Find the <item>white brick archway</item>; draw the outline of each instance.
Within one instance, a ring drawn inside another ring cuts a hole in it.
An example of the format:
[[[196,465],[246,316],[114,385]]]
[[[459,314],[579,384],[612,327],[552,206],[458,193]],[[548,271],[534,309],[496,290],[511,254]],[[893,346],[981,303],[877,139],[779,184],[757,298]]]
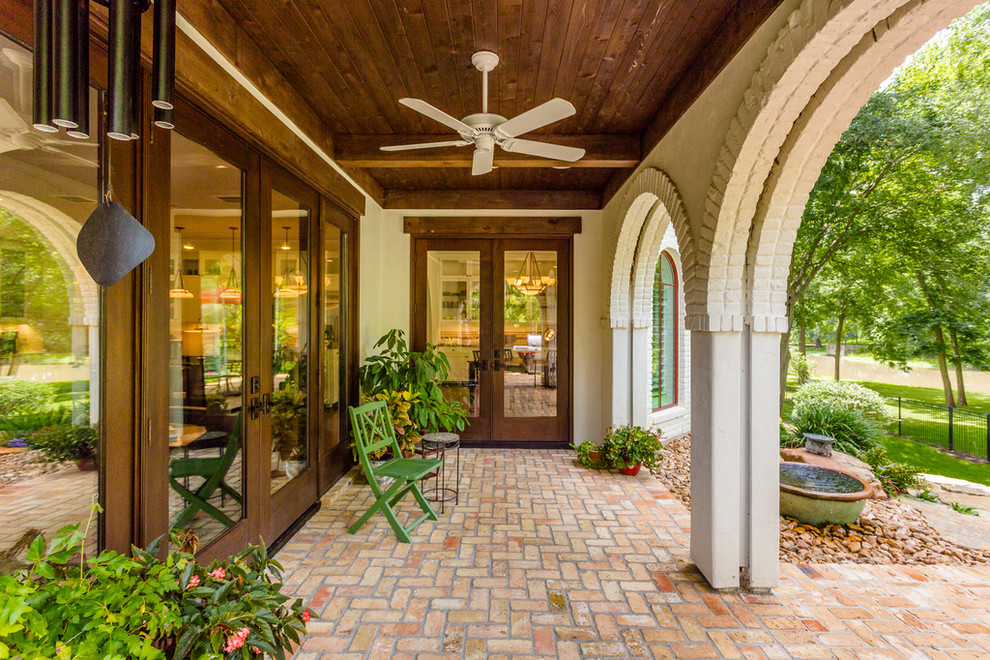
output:
[[[612,425],[636,424],[644,427],[650,425],[650,398],[652,311],[652,289],[657,259],[669,228],[673,229],[674,252],[678,252],[678,265],[687,264],[693,243],[683,204],[674,184],[664,172],[655,168],[646,168],[638,174],[624,198],[624,213],[616,235],[611,271],[607,319],[611,334],[611,414],[609,420]],[[688,267],[684,265],[677,274],[682,283],[689,279],[684,274]],[[685,375],[690,372],[683,364],[679,372]],[[686,283],[679,290],[687,289]]]
[[[705,212],[696,244],[693,285],[687,292],[687,323],[692,332],[692,557],[714,587],[773,587],[777,581],[777,522],[778,374],[780,333],[786,330],[786,283],[794,238],[807,198],[832,148],[863,103],[896,66],[951,21],[979,4],[973,0],[805,0],[781,29],[747,89],[724,142],[707,195]]]

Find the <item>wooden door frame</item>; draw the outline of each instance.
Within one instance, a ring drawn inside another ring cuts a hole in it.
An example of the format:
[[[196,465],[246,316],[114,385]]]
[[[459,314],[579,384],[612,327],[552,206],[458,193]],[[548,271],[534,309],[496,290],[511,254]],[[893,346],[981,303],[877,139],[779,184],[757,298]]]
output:
[[[322,289],[321,281],[316,279],[321,270],[319,264],[322,252],[321,211],[321,197],[315,189],[271,160],[264,159],[261,168],[261,222],[259,226],[261,257],[259,264],[261,305],[259,309],[263,322],[258,329],[270,327],[273,311],[270,276],[272,272],[272,247],[276,241],[272,220],[272,191],[276,190],[309,208],[307,235],[309,298],[308,321],[309,347],[307,355],[307,432],[309,465],[303,472],[293,478],[274,494],[270,492],[270,460],[262,466],[262,473],[258,475],[263,495],[262,520],[267,520],[267,528],[262,530],[262,536],[268,544],[273,543],[318,500],[318,478],[321,456],[319,406],[314,405],[321,393],[318,376],[314,377],[314,366],[318,370],[321,364],[318,351],[314,353],[319,336],[318,308],[313,299],[320,299]],[[273,375],[268,364],[273,350],[273,338],[270,332],[261,331],[260,354],[261,394],[273,394]],[[262,457],[271,457],[271,415],[262,415],[262,442],[260,449]]]
[[[357,379],[357,328],[351,319],[357,315],[357,256],[355,250],[358,220],[345,209],[324,196],[321,200],[319,230],[317,238],[318,252],[318,279],[313,281],[320,283],[317,320],[318,324],[318,341],[322,341],[325,332],[326,290],[323,284],[325,278],[324,245],[326,225],[331,224],[339,230],[341,242],[340,257],[340,275],[341,343],[340,358],[344,367],[338,375],[340,399],[338,404],[339,412],[338,445],[330,447],[323,415],[319,413],[318,442],[320,460],[318,477],[319,495],[325,493],[337,479],[341,477],[353,463],[349,442],[350,421],[347,406],[359,400],[356,389]],[[322,354],[320,351],[319,370],[319,400],[322,404],[324,393]]]
[[[169,322],[168,290],[171,285],[169,275],[170,249],[158,249],[148,261],[148,268],[163,275],[153,278],[146,299],[148,322],[144,326],[147,343],[146,373],[148,410],[146,425],[151,439],[148,443],[146,479],[141,499],[144,543],[168,531],[169,516],[168,507],[169,486],[166,479],[169,457],[168,443],[155,439],[168,438],[169,402],[169,375],[168,366]],[[175,103],[174,116],[182,127],[179,134],[209,150],[243,172],[242,271],[242,377],[245,383],[260,368],[257,350],[249,350],[259,343],[260,320],[256,298],[251,297],[260,285],[260,272],[247,266],[258,261],[259,243],[253,236],[260,224],[259,194],[260,174],[260,157],[249,145],[184,98],[178,97]],[[258,473],[260,433],[257,424],[251,424],[247,414],[248,396],[245,385],[242,389],[242,447],[243,518],[200,551],[204,561],[236,552],[258,537],[261,528],[259,492],[250,486],[257,480],[249,477]],[[170,175],[145,179],[145,184],[156,199],[149,206],[149,228],[159,245],[170,246]],[[154,128],[158,162],[170,163],[171,132]]]
[[[565,303],[558,306],[558,312],[566,314],[566,332],[558,336],[567,342],[566,359],[558,367],[558,406],[563,405],[565,409],[558,417],[557,441],[530,440],[503,444],[493,439],[505,429],[491,428],[488,432],[489,441],[464,440],[465,446],[518,446],[530,448],[558,448],[573,443],[574,404],[573,369],[574,337],[573,316],[573,235],[581,232],[582,218],[578,217],[419,217],[404,217],[404,232],[410,234],[410,345],[421,349],[425,344],[425,326],[417,317],[417,310],[422,309],[425,315],[426,290],[422,284],[426,271],[425,257],[428,245],[444,246],[435,249],[445,249],[455,241],[472,239],[490,242],[489,256],[494,262],[491,267],[494,287],[504,268],[497,246],[523,241],[552,241],[558,253],[558,273],[566,276],[564,285],[559,292]],[[489,421],[495,420],[493,386],[489,385],[487,389],[491,398]],[[560,396],[562,386],[565,396]]]
[[[493,435],[514,438],[513,445],[530,448],[556,448],[573,444],[573,382],[572,375],[573,353],[573,241],[571,237],[544,238],[518,237],[494,239],[493,258],[494,281],[505,283],[504,254],[508,251],[553,251],[557,253],[557,288],[558,292],[557,315],[558,366],[557,371],[557,402],[558,410],[554,433],[559,440],[527,439],[523,436],[531,434],[539,422],[548,418],[529,417],[511,418],[501,414],[493,414]],[[504,300],[493,291],[493,335],[498,336],[500,330],[504,331]],[[504,377],[497,388],[493,388],[494,401],[502,403],[504,410]],[[504,349],[499,336],[496,342],[499,350]]]

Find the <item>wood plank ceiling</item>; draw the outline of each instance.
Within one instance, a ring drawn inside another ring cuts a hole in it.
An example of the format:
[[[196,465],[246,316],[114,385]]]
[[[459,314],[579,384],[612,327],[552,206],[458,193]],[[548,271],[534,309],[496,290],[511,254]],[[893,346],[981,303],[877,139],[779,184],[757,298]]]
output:
[[[385,207],[424,208],[538,205],[559,208],[599,208],[781,0],[339,0],[217,0],[331,130],[336,160],[347,168],[361,168],[382,186]],[[457,138],[449,129],[397,103],[399,97],[418,97],[458,118],[481,111],[481,74],[469,63],[472,52],[494,50],[502,60],[489,77],[489,110],[510,118],[555,96],[571,101],[577,114],[524,137],[584,147],[588,155],[568,169],[554,169],[559,163],[497,151],[493,173],[471,176],[471,146],[387,153],[378,150],[383,145]]]

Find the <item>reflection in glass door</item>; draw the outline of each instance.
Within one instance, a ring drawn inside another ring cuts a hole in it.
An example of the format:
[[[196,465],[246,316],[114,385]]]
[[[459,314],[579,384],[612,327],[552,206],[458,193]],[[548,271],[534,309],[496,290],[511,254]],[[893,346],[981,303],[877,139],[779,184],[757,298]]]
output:
[[[308,356],[310,343],[309,232],[310,210],[281,192],[272,190],[272,256],[271,260],[272,322],[272,350],[270,358],[272,381],[270,412],[271,422],[271,492],[275,493],[309,467],[308,402]]]
[[[503,413],[506,418],[557,417],[557,390],[556,386],[558,343],[557,334],[558,299],[557,272],[558,268],[556,251],[505,251],[504,256],[504,269],[502,347]]]
[[[174,529],[194,529],[204,547],[243,518],[244,482],[242,361],[243,205],[243,172],[206,148],[177,133],[171,137],[172,222],[169,247],[171,267],[169,290],[169,523]]]
[[[450,371],[442,387],[447,400],[460,402],[468,411],[469,417],[476,418],[480,415],[481,387],[481,374],[486,365],[481,359],[480,326],[481,313],[480,284],[481,254],[477,251],[429,251],[427,259],[427,341],[437,346],[446,356],[450,364]]]

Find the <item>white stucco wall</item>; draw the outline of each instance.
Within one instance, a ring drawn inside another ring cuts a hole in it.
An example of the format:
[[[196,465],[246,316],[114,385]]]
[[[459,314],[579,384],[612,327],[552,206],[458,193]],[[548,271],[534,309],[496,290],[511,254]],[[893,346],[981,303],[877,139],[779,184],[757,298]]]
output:
[[[574,307],[572,316],[574,352],[574,402],[574,439],[578,442],[588,439],[600,440],[602,431],[602,331],[599,314],[606,298],[607,281],[598,277],[609,257],[603,238],[601,212],[492,211],[464,210],[410,210],[406,211],[384,210],[369,199],[366,214],[361,218],[360,263],[360,355],[362,360],[374,351],[373,347],[378,338],[391,328],[401,328],[408,333],[410,318],[410,237],[403,232],[403,217],[508,216],[582,216],[582,232],[574,236]]]

